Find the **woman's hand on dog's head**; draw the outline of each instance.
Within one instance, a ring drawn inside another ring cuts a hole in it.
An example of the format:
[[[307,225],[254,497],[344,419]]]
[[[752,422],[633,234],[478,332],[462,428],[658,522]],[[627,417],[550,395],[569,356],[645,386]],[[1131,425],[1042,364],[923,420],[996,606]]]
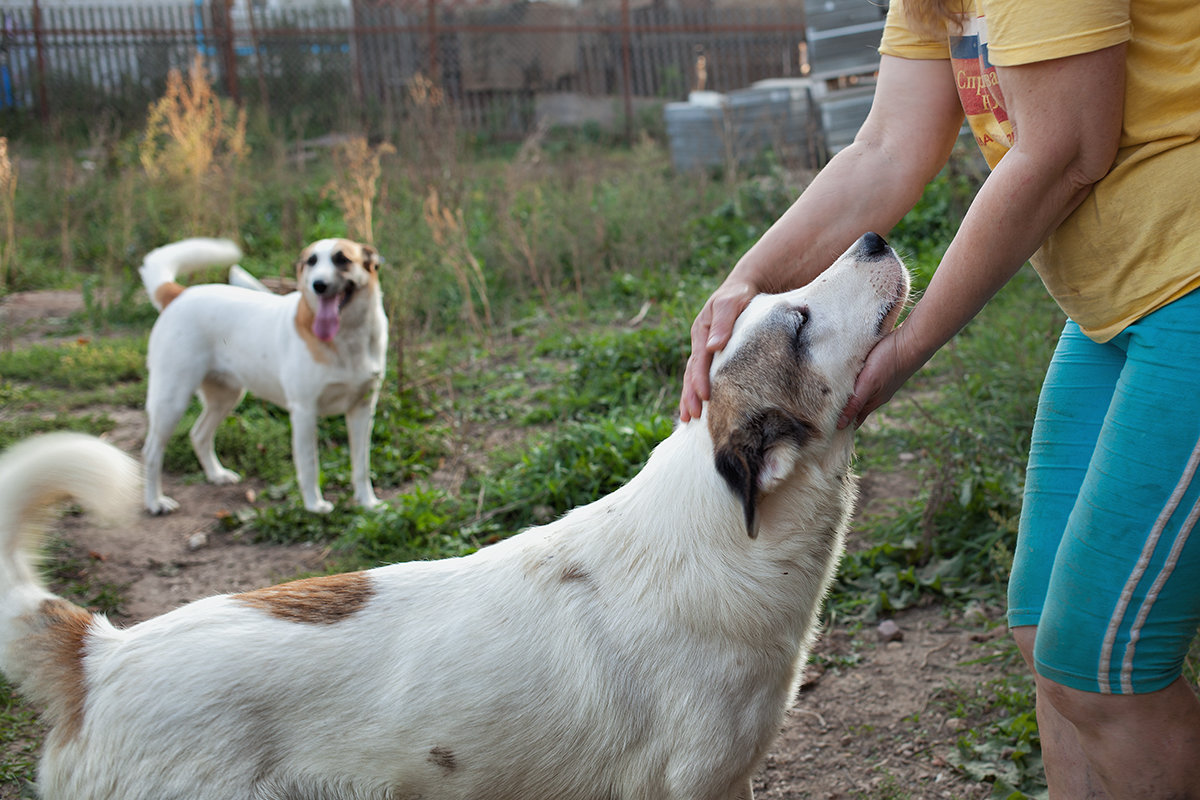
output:
[[[694,321],[691,328],[691,352],[686,365],[679,409],[681,421],[686,422],[701,415],[704,401],[708,399],[710,391],[709,374],[714,354],[722,349],[729,341],[735,321],[750,302],[759,292],[758,287],[748,281],[736,280],[730,277],[709,298]]]

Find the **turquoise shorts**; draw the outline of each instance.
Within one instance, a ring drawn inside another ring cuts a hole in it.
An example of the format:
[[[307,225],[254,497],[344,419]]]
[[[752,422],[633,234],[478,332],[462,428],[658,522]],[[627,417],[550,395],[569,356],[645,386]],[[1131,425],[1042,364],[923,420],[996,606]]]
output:
[[[1023,506],[1008,599],[1010,627],[1037,625],[1034,657],[1038,673],[1060,684],[1086,691],[1119,694],[1142,693],[1163,689],[1177,679],[1200,622],[1200,532],[1195,531],[1200,503],[1200,293],[1196,291],[1134,323],[1108,343],[1096,344],[1069,322],[1063,332],[1043,385],[1032,437]]]

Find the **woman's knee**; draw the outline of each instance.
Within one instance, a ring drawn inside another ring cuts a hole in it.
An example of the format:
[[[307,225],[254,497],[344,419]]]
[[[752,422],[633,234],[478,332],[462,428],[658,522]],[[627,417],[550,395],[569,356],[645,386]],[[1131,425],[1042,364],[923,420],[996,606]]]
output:
[[[1037,627],[1032,625],[1012,627],[1010,632],[1027,666],[1031,672],[1036,672],[1033,654],[1036,641]]]
[[[1114,696],[1072,688],[1039,675],[1037,681],[1039,697],[1050,704],[1062,717],[1080,730],[1095,729],[1101,726],[1110,719],[1114,710],[1113,705]]]

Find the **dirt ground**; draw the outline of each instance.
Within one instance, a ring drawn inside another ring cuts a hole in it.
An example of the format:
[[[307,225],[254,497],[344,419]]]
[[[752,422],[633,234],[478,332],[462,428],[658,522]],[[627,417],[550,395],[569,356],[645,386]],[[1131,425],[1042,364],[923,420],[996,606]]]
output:
[[[1001,647],[1004,634],[997,609],[977,609],[958,616],[933,606],[895,616],[896,633],[885,637],[876,629],[835,626],[823,632],[799,696],[757,776],[754,789],[759,800],[971,799],[989,797],[992,787],[966,779],[950,765],[963,725],[938,698],[948,687],[972,687],[1000,675],[1001,667],[979,660]],[[122,613],[113,620],[129,625],[209,594],[246,590],[323,570],[326,554],[318,545],[275,546],[255,544],[221,528],[218,518],[248,505],[258,487],[251,480],[236,486],[183,485],[166,475],[166,491],[181,502],[181,510],[166,517],[141,516],[122,529],[98,527],[81,517],[63,517],[56,532],[69,543],[91,580],[122,586]],[[56,323],[78,308],[78,296],[65,292],[42,292],[11,296],[0,303],[0,346],[13,346],[33,338],[53,338]],[[137,455],[145,426],[140,413],[105,410],[119,422],[109,441]],[[914,488],[887,477],[867,474],[862,481],[862,504],[882,503]],[[18,788],[0,785],[0,798],[19,797]]]

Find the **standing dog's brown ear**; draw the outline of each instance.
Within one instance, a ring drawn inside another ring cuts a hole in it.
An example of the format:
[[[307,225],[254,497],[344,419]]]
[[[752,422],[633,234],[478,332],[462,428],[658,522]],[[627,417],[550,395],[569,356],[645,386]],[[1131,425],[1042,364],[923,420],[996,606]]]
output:
[[[790,417],[777,409],[754,415],[741,422],[715,450],[715,465],[718,472],[742,502],[748,535],[752,538],[757,537],[757,500],[760,492],[771,488],[790,473],[799,449],[812,436],[812,429],[803,421]]]
[[[366,245],[362,245],[363,264],[370,272],[375,272],[382,264],[386,263],[384,258],[372,246]]]

